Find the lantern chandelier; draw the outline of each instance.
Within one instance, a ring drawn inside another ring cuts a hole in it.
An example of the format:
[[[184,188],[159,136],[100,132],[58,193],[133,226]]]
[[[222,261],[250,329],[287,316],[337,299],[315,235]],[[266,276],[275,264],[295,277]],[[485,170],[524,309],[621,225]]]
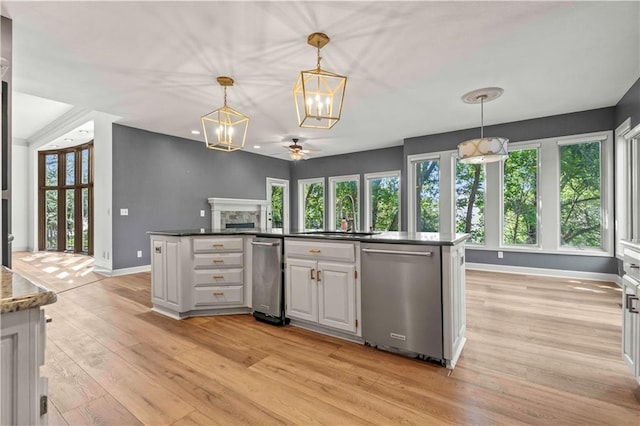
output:
[[[307,37],[307,44],[317,48],[317,65],[315,69],[300,72],[294,87],[294,94],[299,126],[307,128],[331,129],[340,119],[347,77],[330,72],[321,69],[320,62],[322,58],[320,54],[320,49],[330,42],[330,38],[324,33],[313,33]]]
[[[462,100],[466,103],[475,104],[480,103],[481,107],[481,133],[480,138],[468,140],[460,143],[458,146],[458,154],[459,158],[462,163],[473,164],[488,163],[502,160],[508,158],[508,139],[500,137],[484,137],[483,122],[483,113],[484,104],[497,98],[502,95],[504,89],[497,87],[490,87],[472,91],[462,96]]]
[[[246,134],[249,122],[249,117],[235,110],[227,105],[227,87],[233,86],[234,81],[231,77],[219,76],[216,81],[224,88],[224,103],[223,107],[217,109],[201,117],[206,147],[208,148],[225,152],[231,152],[242,149],[245,143]]]

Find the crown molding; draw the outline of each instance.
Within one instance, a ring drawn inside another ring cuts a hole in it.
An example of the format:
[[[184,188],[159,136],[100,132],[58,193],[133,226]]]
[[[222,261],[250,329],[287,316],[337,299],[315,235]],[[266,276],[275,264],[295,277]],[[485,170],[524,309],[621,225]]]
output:
[[[80,107],[74,107],[55,120],[43,127],[26,140],[29,147],[37,148],[61,136],[82,124],[93,119],[94,115],[93,111]]]

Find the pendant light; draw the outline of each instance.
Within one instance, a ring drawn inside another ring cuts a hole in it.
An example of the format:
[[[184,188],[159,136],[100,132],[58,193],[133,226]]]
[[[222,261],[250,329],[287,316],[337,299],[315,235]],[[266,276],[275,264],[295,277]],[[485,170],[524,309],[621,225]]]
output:
[[[300,72],[294,87],[294,94],[299,126],[306,128],[313,128],[328,129],[334,126],[340,119],[347,77],[330,72],[321,69],[320,64],[321,58],[320,49],[330,42],[330,38],[324,33],[313,33],[307,37],[307,43],[317,49],[317,65],[315,69]]]
[[[508,139],[500,137],[484,137],[483,121],[484,109],[484,103],[495,99],[502,95],[504,89],[496,87],[490,87],[472,91],[462,96],[462,100],[466,103],[473,104],[481,104],[481,133],[480,138],[468,140],[458,144],[458,154],[459,158],[462,163],[472,164],[487,163],[499,161],[508,158]]]
[[[227,87],[233,86],[234,81],[231,77],[219,76],[216,81],[224,88],[224,103],[223,107],[217,109],[201,117],[206,147],[210,149],[226,152],[231,152],[242,149],[245,143],[246,134],[249,122],[249,117],[235,110],[227,105]]]

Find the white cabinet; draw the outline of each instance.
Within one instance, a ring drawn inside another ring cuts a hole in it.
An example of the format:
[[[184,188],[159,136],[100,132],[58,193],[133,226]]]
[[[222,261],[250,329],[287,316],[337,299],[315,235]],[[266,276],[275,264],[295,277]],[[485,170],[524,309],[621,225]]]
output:
[[[466,341],[466,313],[465,248],[463,243],[453,246],[443,246],[442,251],[442,295],[443,317],[443,355],[448,368],[454,368]]]
[[[359,306],[357,270],[358,252],[355,243],[330,243],[313,240],[285,240],[286,267],[285,280],[285,310],[287,317],[304,321],[334,330],[355,334],[359,334],[358,320],[360,311]]]
[[[623,278],[622,307],[622,357],[636,379],[640,384],[640,271],[640,246],[624,242],[620,242],[624,245],[624,266],[625,274]]]
[[[182,265],[180,260],[181,246],[181,239],[178,237],[151,238],[152,268],[152,304],[163,307],[176,312],[181,312],[183,305],[181,287],[181,273]]]
[[[44,310],[36,308],[2,314],[2,332],[0,342],[0,360],[1,364],[0,385],[1,402],[0,411],[0,424],[6,425],[13,424],[38,425],[47,423],[47,378],[40,377],[39,368],[44,364],[45,338],[45,325]]]

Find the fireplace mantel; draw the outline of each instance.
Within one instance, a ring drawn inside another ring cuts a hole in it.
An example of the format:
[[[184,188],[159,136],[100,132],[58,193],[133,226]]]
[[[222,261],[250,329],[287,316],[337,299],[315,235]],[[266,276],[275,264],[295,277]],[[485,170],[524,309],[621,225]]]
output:
[[[212,229],[222,229],[221,218],[221,212],[254,212],[259,213],[260,218],[259,225],[259,229],[266,229],[267,209],[267,200],[246,199],[224,198],[208,198],[208,201],[211,206],[211,225]]]

